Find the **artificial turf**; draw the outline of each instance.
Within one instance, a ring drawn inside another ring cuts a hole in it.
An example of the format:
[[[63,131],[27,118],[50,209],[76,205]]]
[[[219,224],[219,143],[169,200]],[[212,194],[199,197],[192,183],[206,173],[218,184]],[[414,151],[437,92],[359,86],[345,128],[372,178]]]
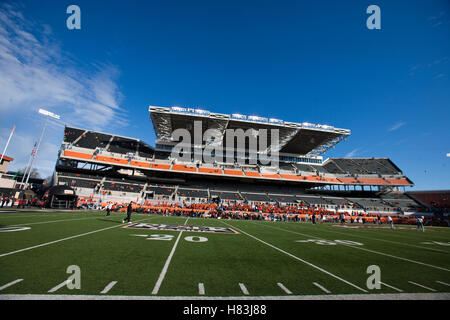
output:
[[[17,212],[0,211],[0,288],[18,279],[24,280],[0,290],[0,295],[19,294],[97,295],[109,284],[116,282],[106,295],[181,297],[289,296],[303,295],[405,293],[449,293],[450,275],[450,228],[426,227],[424,232],[417,232],[414,226],[397,226],[393,231],[386,225],[363,225],[315,224],[300,222],[278,222],[243,220],[225,220],[133,214],[132,221],[142,223],[192,225],[231,228],[239,233],[229,234],[123,228],[124,213],[114,213],[108,218],[104,212],[86,211],[59,212],[22,210]],[[65,285],[51,293],[47,292],[71,276],[66,271],[69,265],[77,265],[81,271],[81,289],[70,289]],[[378,266],[380,270],[381,289],[371,289],[366,285],[370,275],[366,269],[372,265]],[[29,227],[24,231],[1,232],[1,227]],[[199,284],[203,285],[204,293],[199,293]],[[208,239],[201,243],[199,236]]]

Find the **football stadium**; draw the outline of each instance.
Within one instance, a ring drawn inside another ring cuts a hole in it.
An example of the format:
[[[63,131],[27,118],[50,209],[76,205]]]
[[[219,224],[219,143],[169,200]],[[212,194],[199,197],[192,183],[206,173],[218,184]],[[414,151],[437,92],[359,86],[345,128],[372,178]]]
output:
[[[414,183],[390,158],[326,158],[327,151],[344,143],[352,131],[331,126],[236,114],[221,114],[199,109],[149,106],[148,114],[157,138],[154,147],[139,139],[70,126],[65,127],[51,185],[25,192],[19,178],[11,188],[2,188],[2,207],[0,217],[0,299],[261,299],[275,300],[318,299],[330,300],[361,299],[449,299],[450,267],[448,192],[409,192]],[[254,154],[251,147],[259,144],[267,132],[264,148]],[[191,140],[180,139],[176,130],[183,130]],[[238,133],[244,134],[240,144],[233,143],[240,138]],[[213,161],[204,152],[212,150]],[[213,129],[214,137],[206,133]]]

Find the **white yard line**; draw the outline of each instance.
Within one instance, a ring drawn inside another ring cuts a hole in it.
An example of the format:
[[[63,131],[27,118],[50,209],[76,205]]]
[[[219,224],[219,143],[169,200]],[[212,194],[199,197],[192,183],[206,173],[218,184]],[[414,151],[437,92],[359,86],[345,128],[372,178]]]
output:
[[[183,232],[181,230],[170,253],[161,272],[157,281],[152,291],[153,296],[154,295],[158,294],[159,289],[164,279],[166,274],[172,258],[174,254],[179,241]],[[190,217],[188,217],[184,223],[185,226]]]
[[[433,289],[417,283],[411,281],[407,281],[410,283],[417,286],[421,287],[430,291],[436,292],[438,290]]]
[[[111,282],[99,293],[104,294],[105,294],[109,292],[117,283],[117,281],[113,281]]]
[[[18,253],[26,251],[45,246],[53,244],[72,239],[88,235],[107,230],[123,226],[123,224],[121,224],[114,226],[100,229],[68,237],[48,242],[33,246],[6,253],[2,254],[0,254],[0,258]],[[136,222],[139,222],[150,219],[152,218],[150,217]]]
[[[0,287],[0,291],[5,289],[22,281],[24,280],[22,279],[19,279],[15,280]]]
[[[332,292],[328,290],[324,287],[316,282],[313,282],[314,285],[323,291],[328,294]]]
[[[369,252],[376,254],[385,256],[413,263],[429,267],[445,271],[449,272],[450,270],[445,268],[429,264],[418,261],[405,258],[396,256],[389,254],[372,250],[360,247],[344,244],[340,244],[342,245],[361,250]]]
[[[278,251],[295,259],[316,269],[328,275],[349,285],[363,292],[368,292],[367,290],[363,289],[348,281],[322,268],[311,263],[292,254],[283,250],[252,235],[236,227],[222,221],[221,222],[227,225],[256,240]]]
[[[399,292],[403,292],[403,290],[397,288],[387,284],[380,281],[381,284],[395,290]]]
[[[291,294],[293,293],[281,283],[277,283],[277,284],[285,293],[290,295]]]
[[[450,284],[440,281],[435,281],[438,283],[442,284],[446,286],[450,286]]]
[[[37,217],[52,217],[61,216],[59,215],[44,215],[40,214],[36,215],[25,215],[15,216],[11,216],[5,217],[1,215],[1,212],[0,215],[0,219],[15,218],[20,218]]]
[[[243,283],[239,283],[239,286],[244,295],[249,295],[249,293],[246,287]]]
[[[364,248],[363,248],[359,246],[355,246],[342,243],[338,243],[341,245],[364,251],[370,252],[376,254],[385,256],[401,260],[421,265],[445,271],[450,271],[450,270],[445,268],[425,263],[418,261],[400,257],[385,253]],[[315,236],[302,233],[294,231],[281,228],[279,228],[271,226],[266,226],[276,229],[292,233],[301,235],[305,237],[309,237],[314,238],[321,240],[325,240],[325,239]]]
[[[198,286],[199,295],[205,295],[205,290],[204,285],[203,283],[199,283]]]
[[[99,218],[100,217],[90,217],[86,218],[68,219],[62,219],[50,221],[34,222],[30,223],[16,224],[10,226],[24,226],[42,224],[55,223],[60,222],[77,221],[81,220],[94,219]]]
[[[65,286],[71,282],[71,280],[65,280],[65,281],[59,284],[48,291],[48,293],[51,293],[56,291]]]
[[[158,294],[159,289],[164,279],[173,256],[179,241],[183,232],[181,230],[170,253],[159,276],[159,277],[152,291],[153,296],[154,295]]]

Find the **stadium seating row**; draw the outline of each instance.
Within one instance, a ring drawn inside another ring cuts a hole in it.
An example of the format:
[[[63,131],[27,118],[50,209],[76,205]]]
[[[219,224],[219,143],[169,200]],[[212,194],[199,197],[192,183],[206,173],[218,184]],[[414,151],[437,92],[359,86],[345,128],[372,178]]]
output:
[[[230,169],[197,167],[192,165],[180,164],[173,164],[155,163],[119,158],[108,156],[84,153],[65,149],[64,156],[73,158],[86,160],[87,159],[117,165],[128,165],[141,168],[178,171],[182,172],[195,173],[216,174],[221,175],[242,176],[262,178],[277,179],[291,180],[315,182],[335,184],[360,185],[412,185],[406,178],[383,178],[379,177],[375,178],[336,177],[325,177],[317,175],[301,175],[282,173],[262,173],[254,170],[242,169],[244,170]],[[300,168],[305,165],[295,164],[295,167]]]
[[[297,204],[302,203],[306,205],[321,206],[333,206],[357,209],[390,211],[397,209],[404,211],[409,211],[414,210],[420,207],[416,202],[404,194],[390,193],[377,198],[354,198],[334,197],[306,194],[300,194],[290,191],[289,188],[279,189],[278,193],[270,193],[277,189],[263,186],[254,186],[247,188],[243,186],[236,187],[240,190],[232,191],[218,190],[209,188],[205,185],[191,186],[155,185],[149,185],[144,189],[144,183],[136,181],[117,178],[109,178],[103,181],[99,176],[68,172],[58,174],[58,184],[64,184],[76,188],[82,188],[91,189],[92,193],[100,190],[133,193],[140,193],[144,190],[146,194],[153,194],[156,199],[159,195],[169,197],[176,196],[182,199],[205,199],[205,200],[217,198],[224,201],[244,201],[261,203],[288,203]]]

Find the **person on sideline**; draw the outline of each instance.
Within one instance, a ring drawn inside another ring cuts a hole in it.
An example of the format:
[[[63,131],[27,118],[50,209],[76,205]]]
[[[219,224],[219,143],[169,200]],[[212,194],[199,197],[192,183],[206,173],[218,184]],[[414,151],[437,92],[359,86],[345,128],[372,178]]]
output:
[[[424,218],[425,217],[421,216],[417,218],[417,224],[416,231],[419,231],[420,228],[423,233],[424,231]]]
[[[388,223],[390,224],[391,229],[394,229],[393,218],[392,220],[391,216],[387,216]]]
[[[127,207],[127,217],[124,219],[123,219],[122,223],[125,223],[126,220],[129,224],[131,221],[131,219],[132,209],[133,211],[132,207],[132,203],[131,201]]]

